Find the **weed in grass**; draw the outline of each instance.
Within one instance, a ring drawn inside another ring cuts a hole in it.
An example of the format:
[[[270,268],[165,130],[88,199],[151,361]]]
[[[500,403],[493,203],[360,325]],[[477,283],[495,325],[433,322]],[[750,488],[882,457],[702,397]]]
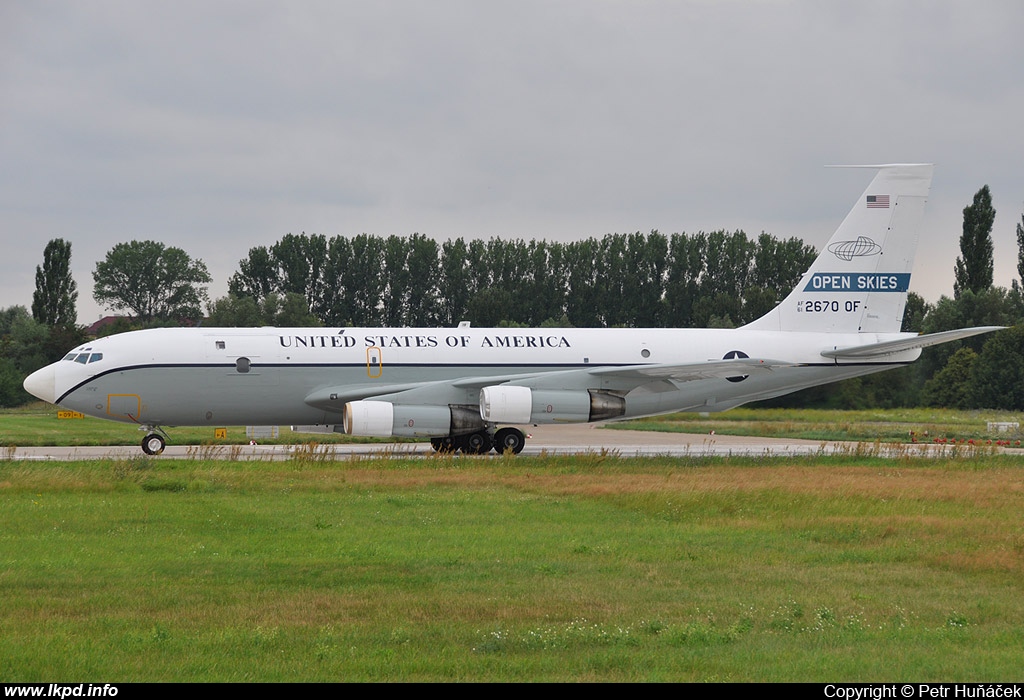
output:
[[[115,478],[119,480],[139,481],[141,474],[149,470],[153,467],[153,458],[148,456],[139,455],[134,457],[121,458],[113,461],[111,467]]]
[[[189,487],[185,482],[178,480],[170,480],[149,478],[139,483],[143,491],[152,492],[169,492],[174,493],[186,491]]]
[[[278,642],[280,635],[280,630],[277,626],[265,627],[261,625],[257,625],[252,634],[251,639],[252,647],[259,648],[271,646]]]
[[[795,601],[791,601],[779,607],[769,615],[768,624],[769,629],[791,632],[799,630],[804,613],[802,605]]]
[[[290,460],[296,468],[329,462],[333,462],[338,458],[334,445],[323,445],[314,441],[310,442],[300,443],[293,448],[290,454]]]
[[[748,615],[741,615],[733,625],[729,628],[730,634],[737,638],[749,632],[753,631],[754,627],[754,620],[752,616]]]
[[[313,656],[319,662],[325,662],[336,654],[338,648],[333,625],[327,625],[319,629],[314,639]]]
[[[480,643],[473,647],[474,651],[480,653],[492,653],[534,651],[560,651],[593,647],[624,645],[635,646],[632,629],[625,627],[592,623],[584,619],[575,619],[563,625],[553,624],[535,627],[516,633],[501,630],[488,633]]]
[[[228,454],[227,446],[206,441],[196,446],[189,446],[186,451],[187,458],[198,460],[212,460],[221,458]],[[235,445],[231,448],[238,451],[234,453],[235,460],[240,451],[240,446]]]
[[[948,616],[945,624],[948,629],[961,629],[967,627],[969,623],[967,617],[959,612],[953,611]]]
[[[698,620],[671,628],[663,637],[670,646],[687,648],[717,646],[735,642],[739,635],[738,631],[732,628],[726,629],[718,629],[712,622]]]
[[[836,617],[833,611],[826,607],[815,609],[814,616],[814,621],[811,627],[812,630],[820,630],[836,626]]]
[[[897,605],[889,617],[888,622],[889,626],[894,630],[901,630],[907,627],[911,622],[912,615],[903,606]]]
[[[652,620],[650,621],[643,621],[639,623],[638,628],[645,633],[652,636],[657,635],[665,631],[668,627],[665,623],[659,620]]]

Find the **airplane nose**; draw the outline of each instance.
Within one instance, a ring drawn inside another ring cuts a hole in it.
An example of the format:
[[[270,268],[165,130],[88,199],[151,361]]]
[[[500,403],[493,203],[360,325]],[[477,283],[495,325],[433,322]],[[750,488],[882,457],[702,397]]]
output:
[[[55,403],[55,370],[52,364],[44,367],[32,373],[24,380],[23,385],[26,391],[44,401],[51,403]]]

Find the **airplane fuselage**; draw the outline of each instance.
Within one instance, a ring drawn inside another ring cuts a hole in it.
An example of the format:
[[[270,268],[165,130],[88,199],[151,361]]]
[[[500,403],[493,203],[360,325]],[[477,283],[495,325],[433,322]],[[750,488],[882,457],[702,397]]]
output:
[[[921,350],[909,350],[869,362],[839,362],[821,355],[821,351],[865,342],[864,334],[787,333],[736,329],[481,329],[312,328],[206,329],[149,329],[96,340],[74,355],[103,356],[84,364],[75,358],[54,364],[54,400],[62,406],[98,417],[153,426],[338,424],[346,401],[402,391],[413,401],[434,405],[479,405],[481,383],[463,380],[498,376],[515,385],[517,377],[529,377],[534,388],[574,392],[593,390],[621,393],[626,399],[621,419],[685,410],[717,411],[822,383],[875,372],[915,360]],[[782,364],[766,372],[682,380],[654,376],[644,383],[582,371],[602,368],[680,365],[747,357],[771,357]],[[914,334],[872,334],[872,342],[910,337]]]

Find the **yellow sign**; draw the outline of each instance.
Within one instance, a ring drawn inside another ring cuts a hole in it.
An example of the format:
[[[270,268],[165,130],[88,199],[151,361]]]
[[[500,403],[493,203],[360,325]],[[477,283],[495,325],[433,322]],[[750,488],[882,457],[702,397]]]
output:
[[[215,439],[227,439],[227,428],[215,428]]]
[[[84,419],[84,414],[76,411],[66,410],[59,410],[57,414],[58,419]]]

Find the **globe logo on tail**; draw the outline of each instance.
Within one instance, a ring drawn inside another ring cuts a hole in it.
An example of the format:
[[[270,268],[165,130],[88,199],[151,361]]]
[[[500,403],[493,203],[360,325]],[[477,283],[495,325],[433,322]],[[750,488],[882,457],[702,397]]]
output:
[[[839,259],[846,261],[850,261],[856,257],[865,257],[880,254],[882,247],[871,239],[865,236],[859,236],[856,240],[840,241],[833,243],[828,246],[828,250]]]

